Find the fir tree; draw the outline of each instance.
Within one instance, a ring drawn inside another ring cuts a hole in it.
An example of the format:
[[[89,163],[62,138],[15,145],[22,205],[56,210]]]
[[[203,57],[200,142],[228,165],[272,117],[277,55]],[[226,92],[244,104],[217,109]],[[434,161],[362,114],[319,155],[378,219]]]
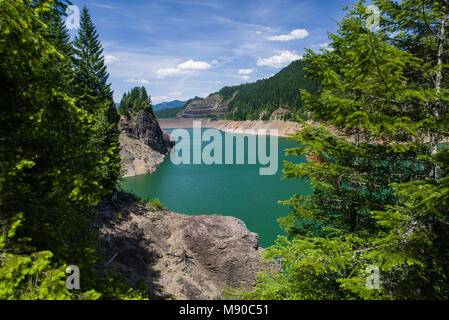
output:
[[[119,106],[118,111],[121,114],[127,116],[131,114],[133,115],[137,114],[141,110],[148,110],[153,113],[153,111],[151,104],[151,99],[148,94],[145,87],[135,87],[128,93],[124,94]]]
[[[95,226],[95,208],[104,195],[104,191],[95,179],[98,175],[98,162],[96,157],[92,157],[91,144],[93,128],[98,122],[96,115],[78,106],[76,97],[67,92],[69,78],[64,72],[70,63],[70,58],[63,49],[66,43],[62,41],[56,41],[50,21],[59,21],[54,15],[60,15],[57,5],[59,1],[2,0],[0,7],[0,98],[0,299],[79,299],[118,298],[129,289],[118,279],[100,279],[93,267],[100,257],[94,248],[98,236],[98,230]],[[82,272],[81,291],[69,292],[65,284],[65,269],[67,265],[77,265]]]
[[[267,258],[281,260],[284,272],[273,275],[264,272],[255,291],[242,295],[247,298],[286,299],[374,299],[448,299],[449,287],[446,280],[449,275],[448,180],[447,149],[442,148],[440,142],[448,137],[449,127],[447,102],[449,98],[448,83],[446,76],[447,56],[441,53],[447,49],[448,7],[444,1],[374,1],[385,15],[381,20],[381,29],[374,33],[365,25],[369,15],[362,1],[355,5],[340,23],[338,34],[330,34],[332,51],[317,53],[309,51],[305,59],[310,77],[323,85],[318,95],[303,91],[302,95],[314,119],[322,123],[323,127],[305,124],[305,129],[294,136],[303,146],[287,151],[293,155],[309,154],[309,164],[286,163],[285,177],[308,179],[314,186],[314,193],[308,197],[296,196],[285,203],[293,208],[292,215],[280,221],[290,237],[279,237],[277,245],[267,250]],[[367,286],[366,282],[372,274],[367,273],[372,265],[380,270],[380,286],[377,291]],[[328,125],[338,129],[338,134],[329,132]]]
[[[3,40],[0,44],[0,140],[0,299],[64,299],[72,297],[64,285],[64,264],[68,262],[86,268],[96,261],[91,249],[93,237],[91,221],[93,217],[92,206],[97,204],[102,193],[92,178],[96,164],[89,159],[89,123],[94,117],[76,106],[73,98],[66,91],[68,79],[64,73],[70,58],[56,49],[54,39],[47,30],[52,29],[47,24],[50,19],[41,19],[57,14],[50,0],[48,6],[29,6],[28,0],[0,1],[0,35]],[[86,288],[91,285],[87,276]]]
[[[95,124],[93,128],[91,143],[94,152],[92,156],[97,158],[98,164],[98,174],[96,179],[107,193],[114,189],[121,170],[121,161],[119,150],[118,138],[119,134],[118,124],[119,118],[113,98],[113,94],[108,83],[109,74],[108,74],[103,55],[103,49],[98,34],[89,14],[88,9],[84,7],[81,14],[80,23],[81,27],[77,36],[73,43],[74,50],[73,64],[74,68],[73,87],[73,93],[78,99],[77,104],[82,108],[95,116]]]

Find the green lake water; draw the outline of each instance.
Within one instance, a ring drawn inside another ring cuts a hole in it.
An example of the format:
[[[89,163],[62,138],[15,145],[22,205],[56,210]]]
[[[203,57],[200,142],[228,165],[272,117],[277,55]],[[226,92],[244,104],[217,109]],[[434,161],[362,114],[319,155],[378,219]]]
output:
[[[276,219],[289,215],[290,207],[278,204],[278,200],[288,200],[295,194],[305,195],[311,193],[311,188],[307,182],[295,179],[287,180],[282,180],[283,160],[297,163],[306,162],[304,157],[285,156],[285,149],[296,147],[298,143],[281,137],[278,141],[279,167],[276,175],[268,176],[259,175],[260,164],[254,165],[248,164],[248,157],[245,157],[245,165],[208,165],[204,164],[198,165],[188,164],[174,165],[169,155],[154,174],[125,178],[121,185],[124,190],[132,192],[140,197],[149,199],[158,198],[169,210],[179,213],[191,215],[209,215],[216,214],[236,217],[244,221],[250,231],[258,233],[261,247],[268,247],[274,243],[278,235],[283,233]],[[186,129],[188,134],[182,139],[190,139],[191,153],[200,147],[193,143],[193,129]],[[224,156],[225,144],[233,143],[228,139],[224,139],[225,134],[221,132],[223,139],[223,160]],[[202,142],[202,149],[211,142]],[[245,155],[249,148],[245,142]],[[264,137],[268,145],[269,137]],[[234,156],[236,144],[234,140]],[[173,130],[165,130],[169,133]]]

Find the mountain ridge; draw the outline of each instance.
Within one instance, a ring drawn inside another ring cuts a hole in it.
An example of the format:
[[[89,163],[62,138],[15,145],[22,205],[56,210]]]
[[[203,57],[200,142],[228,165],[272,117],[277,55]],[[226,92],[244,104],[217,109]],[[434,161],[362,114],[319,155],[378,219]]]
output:
[[[318,91],[318,84],[311,80],[306,78],[306,66],[305,62],[301,60],[296,60],[273,76],[250,83],[233,86],[227,86],[203,99],[195,98],[186,103],[185,108],[180,109],[176,114],[171,113],[168,118],[178,117],[185,118],[203,117],[208,118],[223,118],[229,120],[286,120],[293,119],[296,114],[307,120],[307,116],[304,110],[304,105],[299,90],[304,89],[312,93]]]
[[[174,100],[172,101],[164,102],[156,104],[152,107],[155,112],[160,111],[167,109],[178,108],[184,106],[187,102],[188,101]]]

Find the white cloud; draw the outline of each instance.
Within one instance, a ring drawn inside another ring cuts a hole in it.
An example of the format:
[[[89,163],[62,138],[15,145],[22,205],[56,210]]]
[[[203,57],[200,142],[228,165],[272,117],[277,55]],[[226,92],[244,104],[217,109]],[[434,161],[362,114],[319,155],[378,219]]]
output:
[[[105,63],[111,63],[115,62],[119,60],[119,58],[112,55],[106,55],[104,59]]]
[[[261,58],[258,59],[257,64],[259,66],[269,66],[275,68],[285,67],[286,66],[292,62],[303,58],[295,53],[296,52],[284,51],[279,54],[280,55],[275,55],[271,57],[265,59]]]
[[[251,74],[257,70],[255,69],[241,69],[237,72],[240,74],[247,75]]]
[[[108,5],[102,4],[95,2],[94,1],[93,5],[100,8],[107,9],[115,10],[120,9],[119,7],[115,6]]]
[[[246,81],[250,79],[250,76],[241,76],[242,79]]]
[[[309,36],[309,32],[305,29],[294,29],[290,34],[286,35],[279,35],[267,37],[266,39],[270,41],[281,41],[286,42],[284,41],[289,41],[297,39],[303,39]]]
[[[207,83],[210,84],[220,85],[224,83],[220,80],[208,80]]]
[[[159,69],[155,72],[158,78],[163,78],[176,75],[187,75],[192,74],[196,70],[206,70],[212,67],[209,63],[202,61],[195,61],[191,59],[187,61],[177,65],[175,68],[171,68]]]
[[[152,102],[157,104],[158,103],[166,101],[169,99],[169,96],[154,96],[156,97],[151,97]]]
[[[163,78],[178,75],[186,75],[194,73],[190,70],[183,70],[176,68],[166,68],[164,69],[159,69],[155,72],[158,78]]]
[[[211,66],[208,62],[189,60],[185,62],[178,65],[177,67],[178,69],[187,70],[205,70],[211,68]]]
[[[123,82],[130,83],[145,84],[149,84],[149,82],[147,80],[143,79],[129,79],[127,80],[126,80]]]
[[[152,102],[158,104],[156,103],[161,103],[161,102],[173,100],[177,98],[178,99],[183,99],[179,97],[183,94],[183,93],[179,91],[175,92],[170,92],[165,95],[157,96],[152,97]]]

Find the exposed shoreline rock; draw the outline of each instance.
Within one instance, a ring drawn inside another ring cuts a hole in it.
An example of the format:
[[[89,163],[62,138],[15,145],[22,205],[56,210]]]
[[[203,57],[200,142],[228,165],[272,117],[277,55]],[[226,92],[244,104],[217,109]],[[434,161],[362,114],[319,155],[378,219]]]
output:
[[[221,120],[216,120],[200,118],[196,118],[194,119],[159,119],[159,122],[162,128],[166,129],[187,128],[193,128],[193,121],[200,121],[203,128],[214,128],[223,131],[232,131],[235,133],[245,133],[244,130],[253,130],[266,129],[268,134],[270,134],[270,129],[274,129],[278,130],[277,136],[282,137],[287,137],[291,134],[295,134],[295,132],[303,129],[299,123],[291,121],[275,120],[264,121],[260,120],[243,121]]]
[[[156,166],[164,161],[165,157],[170,151],[174,144],[169,135],[161,129],[157,120],[151,110],[142,110],[133,116],[121,116],[119,127],[121,131],[119,139],[121,150],[121,155],[125,162],[123,168],[124,172],[124,177],[128,177],[153,173],[156,169]]]
[[[215,215],[209,216],[190,216],[174,213],[167,210],[154,209],[129,195],[120,194],[119,205],[103,204],[100,208],[101,226],[100,231],[102,246],[107,251],[105,261],[111,257],[116,257],[107,267],[130,277],[126,277],[132,286],[140,278],[144,278],[148,285],[149,299],[202,300],[218,300],[223,299],[222,291],[230,287],[242,290],[249,290],[254,286],[257,274],[268,265],[261,261],[262,250],[259,246],[257,234],[250,232],[242,221],[236,218]]]

